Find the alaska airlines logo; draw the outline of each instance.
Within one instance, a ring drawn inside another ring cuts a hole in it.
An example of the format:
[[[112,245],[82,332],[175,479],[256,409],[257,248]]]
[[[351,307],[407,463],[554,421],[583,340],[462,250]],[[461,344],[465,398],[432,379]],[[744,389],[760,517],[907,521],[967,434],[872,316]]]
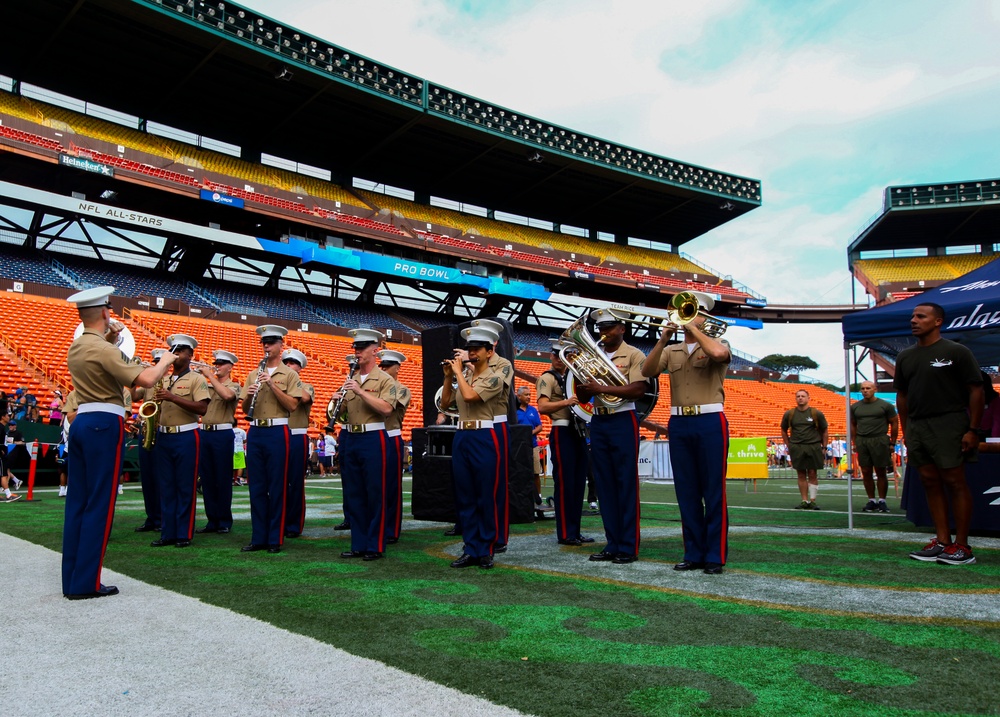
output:
[[[983,328],[1000,324],[1000,311],[981,311],[983,304],[978,304],[969,315],[956,316],[949,324],[947,329],[976,328]]]
[[[944,359],[935,359],[929,364],[933,367],[946,367],[952,365],[952,360]]]
[[[966,291],[989,288],[1000,284],[1000,281],[977,281],[962,285],[945,287],[940,288],[941,293],[947,293],[955,291]]]

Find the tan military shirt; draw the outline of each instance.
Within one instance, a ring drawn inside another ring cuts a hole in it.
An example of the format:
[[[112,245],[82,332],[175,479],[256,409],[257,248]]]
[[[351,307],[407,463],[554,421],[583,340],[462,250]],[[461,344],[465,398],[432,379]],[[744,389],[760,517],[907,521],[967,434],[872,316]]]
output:
[[[397,390],[395,402],[393,404],[393,413],[384,420],[387,430],[401,430],[406,411],[412,398],[410,390],[405,386],[397,381]]]
[[[233,390],[236,395],[229,401],[224,400],[220,397],[212,384],[206,380],[207,387],[210,395],[210,402],[206,413],[201,420],[204,425],[235,424],[235,410],[241,394],[241,387],[235,381],[229,380],[224,381],[223,385]]]
[[[641,370],[645,357],[641,350],[622,342],[613,355],[605,354],[612,362],[629,383],[643,382],[647,379],[642,376]],[[594,403],[603,403],[597,395]]]
[[[511,362],[494,351],[488,362],[489,368],[499,375],[503,382],[503,388],[500,396],[495,400],[496,412],[494,415],[498,416],[503,415],[508,415],[510,391],[511,392],[514,376],[514,371]]]
[[[79,407],[78,399],[78,395],[75,389],[68,393],[64,402],[63,411],[64,415],[78,411]]]
[[[303,382],[301,384],[303,391],[302,400],[297,408],[289,417],[289,429],[308,429],[310,420],[310,413],[312,406],[312,402],[315,398],[315,388],[310,384]],[[306,397],[310,399],[306,403]]]
[[[289,413],[278,401],[274,393],[266,384],[262,383],[258,392],[254,410],[253,420],[289,418]],[[292,369],[280,363],[271,374],[272,380],[277,387],[291,397],[301,398],[303,394],[302,383],[298,374]],[[254,369],[247,377],[246,387],[257,383],[258,369]],[[253,397],[244,392],[243,409],[247,410]]]
[[[542,397],[546,397],[550,401],[557,402],[565,400],[565,396],[560,381],[552,371],[546,371],[536,380],[536,388],[539,401]],[[572,416],[570,407],[563,407],[548,415],[551,420],[569,420]]]
[[[687,406],[724,403],[724,378],[730,361],[718,362],[712,361],[699,344],[690,354],[686,344],[682,342],[663,348],[657,372],[669,371],[670,381],[670,394],[672,406]],[[728,341],[721,341],[728,348]]]
[[[199,373],[189,370],[178,377],[169,374],[164,382],[164,388],[179,397],[192,401],[199,402],[211,399],[205,378]],[[159,426],[179,426],[198,422],[199,415],[188,411],[174,403],[165,400],[160,402]]]
[[[457,404],[460,421],[492,420],[495,414],[496,401],[505,388],[501,376],[492,370],[488,368],[480,376],[467,378],[474,391],[481,397],[483,401],[469,403],[463,398],[460,390],[455,389],[455,399]]]
[[[362,390],[393,405],[397,399],[397,382],[389,375],[375,366],[363,381],[359,373],[354,377],[360,385]],[[347,423],[353,425],[376,423],[386,423],[386,418],[369,407],[359,395],[353,391],[348,393],[344,401],[342,410],[346,410],[348,419]]]
[[[119,349],[105,340],[104,336],[93,330],[87,329],[70,345],[67,360],[79,406],[88,403],[103,403],[122,405],[122,386],[131,386],[144,369],[141,365],[131,363]]]

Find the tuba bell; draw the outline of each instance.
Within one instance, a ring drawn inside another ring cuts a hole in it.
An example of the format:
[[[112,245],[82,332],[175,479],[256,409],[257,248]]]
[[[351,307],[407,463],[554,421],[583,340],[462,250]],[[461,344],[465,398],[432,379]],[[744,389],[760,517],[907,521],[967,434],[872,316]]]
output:
[[[587,314],[584,314],[567,328],[559,337],[559,356],[576,382],[584,382],[595,381],[605,386],[625,386],[629,383],[589,333],[586,322]],[[617,408],[626,401],[621,398],[606,394],[599,394],[594,397],[595,402],[609,408]],[[573,410],[579,416],[589,422],[591,413],[585,409]]]

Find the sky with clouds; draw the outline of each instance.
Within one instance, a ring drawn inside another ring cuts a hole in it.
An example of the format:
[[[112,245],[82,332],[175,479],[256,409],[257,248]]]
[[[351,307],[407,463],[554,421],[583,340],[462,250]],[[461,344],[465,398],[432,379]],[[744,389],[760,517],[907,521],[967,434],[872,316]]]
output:
[[[766,296],[770,303],[850,303],[853,294],[845,247],[879,210],[885,186],[1000,177],[996,124],[1000,111],[1000,0],[878,2],[841,0],[713,0],[706,2],[656,0],[245,0],[246,5],[271,17],[396,68],[529,115],[671,158],[762,180],[763,206],[683,246],[682,250]],[[839,325],[767,325],[760,331],[734,328],[727,335],[734,347],[757,357],[776,352],[810,355],[821,364],[813,376],[842,385],[844,364]]]

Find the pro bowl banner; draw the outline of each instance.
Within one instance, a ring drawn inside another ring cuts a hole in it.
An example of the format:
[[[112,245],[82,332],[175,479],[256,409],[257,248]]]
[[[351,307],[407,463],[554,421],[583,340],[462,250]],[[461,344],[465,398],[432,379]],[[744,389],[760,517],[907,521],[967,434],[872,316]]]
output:
[[[767,440],[763,437],[757,438],[730,438],[729,445],[727,479],[768,479],[768,468],[766,448]]]

